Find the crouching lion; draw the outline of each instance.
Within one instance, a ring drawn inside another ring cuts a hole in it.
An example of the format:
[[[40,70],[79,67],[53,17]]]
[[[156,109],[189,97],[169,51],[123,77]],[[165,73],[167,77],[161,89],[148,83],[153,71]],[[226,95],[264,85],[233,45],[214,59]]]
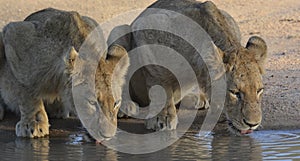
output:
[[[77,12],[68,12],[49,8],[37,12],[30,15],[24,21],[18,22],[13,22],[4,27],[1,37],[1,43],[0,86],[3,103],[0,109],[2,118],[4,113],[3,107],[20,113],[21,117],[20,121],[16,124],[16,135],[22,137],[42,137],[49,134],[49,126],[47,114],[45,111],[44,101],[50,102],[56,99],[60,99],[66,111],[74,109],[86,129],[93,129],[92,137],[99,139],[104,139],[109,138],[115,135],[117,122],[116,117],[121,98],[121,89],[129,63],[127,58],[120,66],[119,70],[115,70],[116,74],[115,78],[117,82],[113,92],[111,86],[112,74],[116,65],[121,58],[127,55],[117,53],[126,53],[119,50],[126,50],[120,46],[112,46],[106,54],[105,43],[101,30],[97,28],[98,24],[91,18],[79,15]],[[81,75],[88,71],[81,71],[81,69],[76,69],[76,64],[85,60],[88,56],[98,58],[96,66],[95,92],[97,97],[96,103],[92,104],[90,98],[82,98],[82,105],[75,110],[72,89],[72,77],[77,74]],[[90,33],[93,33],[93,39],[88,39]],[[80,50],[83,44],[86,46],[84,50]]]
[[[156,53],[160,50],[152,50],[150,46],[146,54],[142,53],[138,53],[139,48],[149,45],[166,46],[171,48],[182,55],[191,65],[196,74],[198,82],[206,96],[204,97],[202,92],[198,97],[200,105],[204,106],[211,96],[210,93],[211,79],[207,72],[207,67],[199,54],[195,54],[195,49],[189,44],[181,38],[174,34],[161,30],[156,30],[152,27],[159,23],[158,28],[165,25],[169,29],[175,28],[181,25],[181,29],[190,27],[175,22],[179,22],[180,16],[162,10],[167,10],[178,13],[187,17],[202,27],[214,43],[210,45],[206,44],[201,50],[208,53],[214,50],[218,54],[226,76],[227,85],[227,89],[224,112],[227,118],[230,131],[237,135],[250,133],[261,124],[262,116],[261,105],[262,95],[264,88],[262,80],[262,75],[264,71],[264,65],[267,54],[267,47],[265,41],[261,38],[257,36],[250,37],[245,48],[241,44],[240,32],[236,23],[230,15],[224,11],[218,9],[212,2],[208,1],[203,3],[190,0],[159,0],[139,15],[130,26],[124,25],[116,27],[111,33],[112,37],[123,32],[124,36],[118,39],[110,38],[110,44],[118,44],[123,46],[129,51],[135,51],[140,58],[137,61],[157,59],[151,62],[159,62],[158,54],[160,56],[168,53]],[[175,105],[180,102],[183,97],[180,93],[186,93],[193,85],[187,83],[188,88],[180,86],[172,73],[159,66],[153,65],[146,65],[135,72],[130,79],[129,89],[130,95],[132,100],[142,107],[148,107],[152,100],[148,94],[151,87],[158,84],[162,86],[165,90],[167,100],[163,108],[158,115],[146,120],[146,127],[149,129],[159,130],[170,129],[168,130],[176,129],[178,121],[177,120]],[[186,73],[183,65],[178,65],[178,70],[181,70],[182,76]],[[199,43],[203,43],[205,38],[204,33],[202,37],[195,38]],[[172,55],[163,61],[172,61]],[[185,34],[193,37],[193,34],[186,32]],[[131,71],[132,61],[128,71]],[[187,90],[182,92],[181,90]]]

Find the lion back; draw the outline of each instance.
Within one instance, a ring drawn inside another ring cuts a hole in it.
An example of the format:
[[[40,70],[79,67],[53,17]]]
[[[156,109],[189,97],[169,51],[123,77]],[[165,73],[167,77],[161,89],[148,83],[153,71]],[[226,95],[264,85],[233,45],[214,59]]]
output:
[[[9,23],[3,30],[3,40],[5,48],[5,55],[9,66],[16,79],[23,85],[28,86],[39,84],[39,82],[46,82],[50,78],[56,78],[56,74],[65,72],[66,66],[65,58],[70,53],[70,48],[74,47],[77,52],[88,35],[96,25],[87,24],[85,20],[86,18],[81,17],[77,12],[67,12],[49,8],[32,14],[25,19],[25,21]]]

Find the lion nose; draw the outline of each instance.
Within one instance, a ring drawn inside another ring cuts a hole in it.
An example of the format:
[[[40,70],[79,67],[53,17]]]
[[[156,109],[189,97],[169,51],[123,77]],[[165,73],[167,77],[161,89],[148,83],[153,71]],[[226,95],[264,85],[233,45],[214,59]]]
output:
[[[258,123],[255,124],[247,122],[244,118],[243,121],[243,122],[251,128],[256,126],[260,124]]]

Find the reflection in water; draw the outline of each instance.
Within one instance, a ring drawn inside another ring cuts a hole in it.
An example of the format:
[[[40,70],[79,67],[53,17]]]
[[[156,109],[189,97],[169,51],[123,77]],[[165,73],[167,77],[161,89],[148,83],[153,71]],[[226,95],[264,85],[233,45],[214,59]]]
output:
[[[13,135],[5,135],[5,133],[1,132],[0,141],[0,160],[25,160],[89,160],[109,160],[113,161],[126,160],[136,161],[141,160],[145,161],[162,160],[247,160],[275,160],[298,159],[300,158],[300,131],[260,131],[248,136],[241,137],[231,136],[222,136],[216,135],[205,138],[205,140],[194,137],[194,134],[186,134],[179,140],[167,148],[154,153],[137,155],[133,155],[122,153],[109,149],[104,146],[91,143],[84,142],[84,135],[72,135],[68,138],[64,137],[56,137],[33,139],[14,138]]]
[[[231,136],[215,136],[212,142],[212,159],[217,161],[218,160],[262,160],[262,150],[260,144],[254,140],[254,139],[249,136],[243,136],[239,137]]]
[[[48,160],[49,152],[49,139],[45,138],[39,139],[29,139],[17,138],[13,141],[5,143],[1,143],[1,156],[1,160],[17,160],[21,161],[36,160]]]

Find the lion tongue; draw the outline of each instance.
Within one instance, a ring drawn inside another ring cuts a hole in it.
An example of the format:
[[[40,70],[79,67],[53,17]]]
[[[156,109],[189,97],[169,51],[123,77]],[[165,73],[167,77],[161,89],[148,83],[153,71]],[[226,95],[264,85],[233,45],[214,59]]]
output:
[[[103,144],[101,142],[103,141],[100,141],[96,140],[95,142],[98,146],[98,144]]]
[[[253,130],[249,129],[247,130],[241,130],[241,134],[249,134],[253,132]]]

